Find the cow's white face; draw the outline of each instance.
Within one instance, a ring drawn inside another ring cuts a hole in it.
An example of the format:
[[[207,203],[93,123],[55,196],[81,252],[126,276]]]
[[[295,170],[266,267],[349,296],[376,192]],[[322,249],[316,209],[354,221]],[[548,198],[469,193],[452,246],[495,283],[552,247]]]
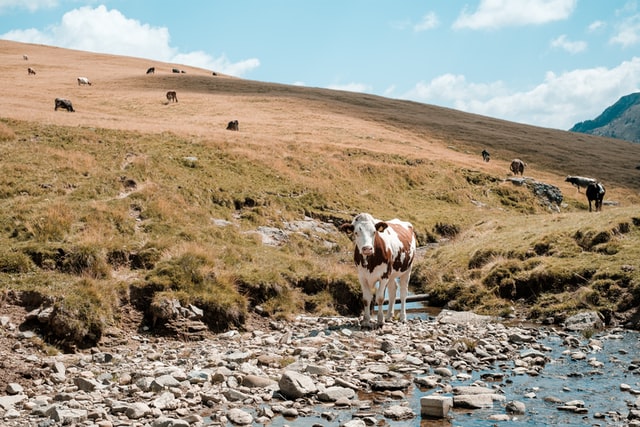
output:
[[[376,232],[375,223],[374,221],[367,220],[365,221],[353,221],[353,235],[355,244],[361,254],[366,257],[374,254],[374,241]]]

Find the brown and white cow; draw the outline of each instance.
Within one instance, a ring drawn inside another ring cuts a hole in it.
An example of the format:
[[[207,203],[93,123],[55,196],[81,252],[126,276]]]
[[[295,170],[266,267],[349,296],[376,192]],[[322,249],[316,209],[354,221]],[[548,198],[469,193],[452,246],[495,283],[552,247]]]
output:
[[[377,321],[379,326],[384,323],[384,319],[382,307],[387,286],[389,302],[386,319],[391,320],[394,314],[394,306],[396,294],[396,279],[399,279],[401,307],[399,320],[403,323],[406,319],[406,300],[413,261],[416,253],[416,237],[411,223],[395,219],[384,221],[378,220],[368,213],[359,213],[351,223],[345,223],[339,229],[348,234],[355,241],[354,258],[363,294],[364,310],[363,326],[369,327],[371,316],[371,303],[374,293],[376,302],[378,306]]]
[[[27,72],[28,70],[28,75],[36,75],[36,71],[32,67],[28,67]]]
[[[519,175],[523,176],[524,170],[527,165],[526,163],[519,159],[513,159],[511,163],[510,168],[511,172],[515,175]]]

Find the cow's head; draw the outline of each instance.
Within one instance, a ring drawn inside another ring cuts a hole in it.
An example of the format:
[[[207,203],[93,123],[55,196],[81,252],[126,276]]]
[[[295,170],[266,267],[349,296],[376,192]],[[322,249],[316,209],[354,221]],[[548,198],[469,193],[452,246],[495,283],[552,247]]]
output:
[[[383,232],[388,226],[385,222],[377,221],[369,214],[358,214],[351,223],[346,223],[341,226],[340,230],[348,235],[354,240],[357,249],[363,257],[374,255],[374,244],[376,232]]]

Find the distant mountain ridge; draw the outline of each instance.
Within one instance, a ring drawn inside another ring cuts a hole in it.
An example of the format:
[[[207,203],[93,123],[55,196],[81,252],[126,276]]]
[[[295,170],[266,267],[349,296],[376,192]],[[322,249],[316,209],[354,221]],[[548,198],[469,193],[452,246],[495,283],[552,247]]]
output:
[[[603,113],[593,120],[588,120],[575,124],[569,131],[626,140],[631,142],[640,143],[640,92],[636,92],[622,97],[613,105],[605,109]]]

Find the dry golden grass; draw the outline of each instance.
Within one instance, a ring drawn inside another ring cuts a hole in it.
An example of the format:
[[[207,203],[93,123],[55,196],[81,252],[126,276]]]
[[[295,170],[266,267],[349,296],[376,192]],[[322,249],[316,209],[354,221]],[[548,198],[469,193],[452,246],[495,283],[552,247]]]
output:
[[[4,41],[0,41],[0,81],[6,91],[0,116],[0,147],[3,151],[3,175],[0,179],[0,225],[4,233],[0,241],[8,249],[0,254],[0,271],[11,275],[13,286],[63,293],[66,284],[75,279],[99,288],[111,285],[145,287],[150,278],[185,277],[172,269],[183,259],[200,259],[196,269],[210,287],[235,292],[279,317],[305,306],[323,314],[332,310],[329,295],[336,307],[351,299],[358,284],[351,261],[351,243],[340,233],[324,236],[294,235],[281,247],[264,246],[256,230],[259,226],[282,227],[282,223],[307,216],[339,223],[364,210],[380,218],[402,217],[413,222],[422,245],[439,237],[453,237],[435,250],[422,250],[412,284],[445,300],[455,299],[460,308],[482,307],[489,311],[504,310],[511,302],[504,292],[532,287],[537,297],[526,296],[538,315],[589,307],[606,310],[623,300],[640,302],[640,273],[631,267],[640,256],[640,238],[635,216],[639,200],[640,144],[523,125],[433,106],[370,95],[242,80],[187,66]],[[561,188],[565,199],[560,214],[549,211],[529,190],[509,183],[509,163],[515,156],[529,163],[524,175]],[[603,213],[588,214],[585,196],[563,180],[567,174],[597,177],[608,188]],[[71,99],[77,112],[53,111],[56,96]],[[607,301],[575,287],[607,288]],[[177,283],[171,291],[185,299],[191,283]],[[30,265],[18,254],[27,254],[36,264],[28,279],[22,274]],[[538,298],[547,283],[556,300]],[[240,131],[226,131],[227,121],[238,119]],[[175,89],[179,102],[168,103],[164,94]],[[88,76],[93,86],[77,85],[77,76]],[[484,148],[491,152],[491,162],[483,163],[480,153]],[[599,232],[612,236],[607,242],[592,241]],[[227,295],[237,312],[238,298],[234,292]],[[625,232],[612,232],[621,223],[631,224]],[[170,73],[173,66],[186,70],[185,74]],[[553,283],[554,277],[566,281],[566,287]],[[154,75],[144,74],[149,66],[157,67]],[[26,74],[28,65],[36,69],[36,76]],[[215,225],[222,218],[233,226]],[[582,282],[572,277],[588,274]]]
[[[222,75],[213,76],[210,71],[180,65],[186,74],[171,74],[172,65],[143,59],[99,54],[0,40],[0,79],[5,91],[1,116],[47,124],[129,130],[147,133],[171,132],[185,137],[208,138],[219,144],[229,144],[236,153],[263,159],[279,152],[284,157],[302,151],[310,158],[346,148],[378,152],[390,152],[413,158],[448,162],[461,167],[471,167],[491,174],[507,176],[510,159],[517,157],[529,163],[525,174],[556,185],[566,191],[572,188],[563,182],[566,175],[594,176],[625,197],[626,189],[639,190],[640,144],[518,124],[413,102],[401,101],[370,95],[245,80]],[[77,112],[53,111],[55,97],[71,98]],[[240,121],[240,132],[226,132],[226,123],[234,118]],[[480,152],[484,147],[492,153],[492,161],[486,165],[480,161]],[[165,97],[166,90],[177,90],[179,102],[169,104]],[[93,82],[93,86],[77,86],[77,76],[86,76]],[[156,66],[155,75],[144,75],[149,66]],[[26,74],[28,65],[36,69],[36,76]],[[21,59],[24,51],[30,56],[28,62]]]

